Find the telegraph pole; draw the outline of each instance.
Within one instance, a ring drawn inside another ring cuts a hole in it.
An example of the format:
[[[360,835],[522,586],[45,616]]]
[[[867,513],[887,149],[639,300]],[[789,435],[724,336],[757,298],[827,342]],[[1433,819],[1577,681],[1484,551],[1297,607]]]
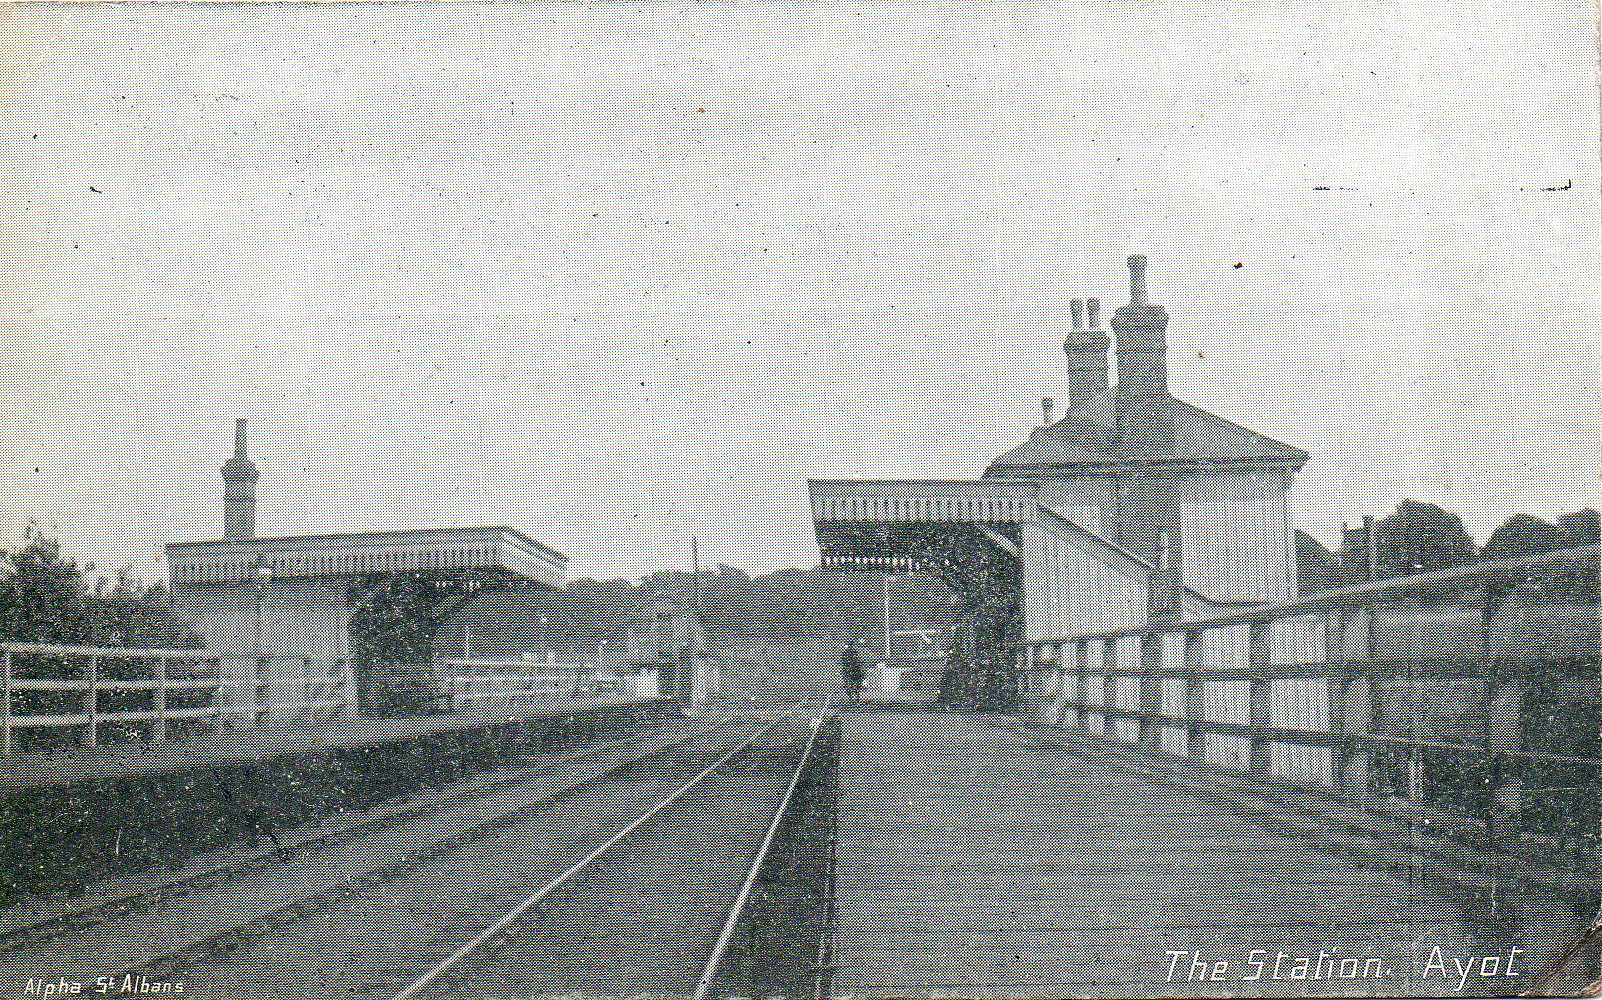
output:
[[[694,609],[698,620],[701,612],[701,582],[699,576],[698,540],[693,534],[691,539],[692,547],[692,573],[694,580]]]

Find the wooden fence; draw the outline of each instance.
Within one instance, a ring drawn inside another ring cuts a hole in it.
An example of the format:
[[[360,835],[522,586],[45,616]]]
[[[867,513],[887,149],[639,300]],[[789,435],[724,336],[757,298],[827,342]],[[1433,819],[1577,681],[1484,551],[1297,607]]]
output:
[[[1486,564],[1318,593],[1293,602],[1214,617],[1032,641],[1019,651],[1026,704],[1042,719],[1154,754],[1344,796],[1395,798],[1481,818],[1489,829],[1522,829],[1566,839],[1597,840],[1601,713],[1597,659],[1602,609],[1596,602],[1597,550],[1594,546],[1544,556]]]
[[[614,672],[603,667],[565,664],[543,664],[536,660],[504,657],[437,657],[430,668],[436,680],[441,707],[450,711],[482,711],[516,707],[555,697],[575,697],[595,695],[637,694],[633,687],[625,688]]]
[[[329,714],[356,714],[355,676],[348,662],[227,657],[209,650],[195,650],[0,643],[0,751],[13,752],[19,731],[78,730],[80,745],[99,746],[113,729],[118,742],[165,742],[176,725],[187,728],[198,724],[247,726]]]

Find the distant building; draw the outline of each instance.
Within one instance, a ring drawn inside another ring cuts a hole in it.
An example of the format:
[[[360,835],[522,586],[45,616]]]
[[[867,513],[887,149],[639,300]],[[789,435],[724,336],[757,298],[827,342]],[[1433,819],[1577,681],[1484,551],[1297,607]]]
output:
[[[705,627],[695,610],[678,597],[659,595],[637,609],[629,623],[629,663],[642,671],[655,671],[661,679],[662,692],[693,703],[702,701],[720,688],[719,666],[708,639]]]
[[[1077,299],[1070,303],[1073,326],[1065,340],[1069,378],[1068,412],[992,462],[984,477],[1039,482],[1040,517],[1022,527],[1023,562],[1032,582],[1025,608],[1031,627],[1054,633],[1069,627],[1117,626],[1144,612],[1145,586],[1086,588],[1101,572],[1140,577],[1149,569],[1173,575],[1170,597],[1156,597],[1169,614],[1180,614],[1187,598],[1199,610],[1208,603],[1280,602],[1296,595],[1296,559],[1287,499],[1294,476],[1308,457],[1307,453],[1172,397],[1168,392],[1165,309],[1147,302],[1144,257],[1130,257],[1130,302],[1112,317],[1118,376],[1116,387],[1109,387],[1109,337],[1099,329],[1095,299],[1087,304],[1089,326],[1080,325]]]

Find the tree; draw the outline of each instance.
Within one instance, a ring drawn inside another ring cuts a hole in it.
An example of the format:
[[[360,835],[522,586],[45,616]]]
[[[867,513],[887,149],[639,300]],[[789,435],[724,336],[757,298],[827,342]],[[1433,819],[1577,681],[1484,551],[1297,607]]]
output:
[[[37,534],[30,529],[24,546],[0,557],[0,641],[111,646],[146,646],[200,648],[203,644],[170,609],[167,589],[164,584],[144,585],[128,570],[121,570],[112,578],[98,575],[91,586],[75,561],[62,555],[57,541]]]
[[[1459,517],[1434,504],[1404,499],[1391,516],[1380,520],[1376,526],[1376,551],[1380,577],[1391,577],[1453,567],[1473,560],[1476,554],[1475,545],[1464,529]]]
[[[1602,537],[1602,522],[1597,511],[1586,508],[1558,519],[1557,528],[1562,533],[1565,546],[1578,546],[1590,544],[1597,544]]]
[[[31,533],[23,547],[6,555],[0,567],[0,637],[8,641],[46,643],[79,643],[89,640],[92,622],[81,571],[73,560],[62,557],[58,542]]]
[[[1564,533],[1558,528],[1544,520],[1522,513],[1512,516],[1493,532],[1480,554],[1483,559],[1506,559],[1538,554],[1565,547]]]
[[[90,619],[84,640],[96,645],[157,647],[203,648],[204,643],[170,607],[167,589],[161,584],[143,585],[127,571],[118,572],[116,585],[86,602]]]

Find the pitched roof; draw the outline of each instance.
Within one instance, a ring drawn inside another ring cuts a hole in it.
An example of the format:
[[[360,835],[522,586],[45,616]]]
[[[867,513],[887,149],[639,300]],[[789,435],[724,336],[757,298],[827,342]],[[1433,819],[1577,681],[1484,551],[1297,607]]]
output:
[[[1342,570],[1340,559],[1318,541],[1300,530],[1295,530],[1294,535],[1297,563],[1297,591],[1299,595],[1346,584],[1350,582]]]
[[[1255,462],[1288,463],[1298,467],[1310,457],[1305,451],[1250,430],[1217,415],[1177,399],[1167,401],[1175,435],[1172,452],[1153,456],[1150,451],[1127,446],[1118,436],[1114,414],[1114,389],[1098,391],[1091,399],[1074,407],[1057,423],[1034,430],[1029,439],[998,457],[985,472],[985,476],[1003,476],[1025,471],[1078,466],[1097,466],[1155,462]]]

